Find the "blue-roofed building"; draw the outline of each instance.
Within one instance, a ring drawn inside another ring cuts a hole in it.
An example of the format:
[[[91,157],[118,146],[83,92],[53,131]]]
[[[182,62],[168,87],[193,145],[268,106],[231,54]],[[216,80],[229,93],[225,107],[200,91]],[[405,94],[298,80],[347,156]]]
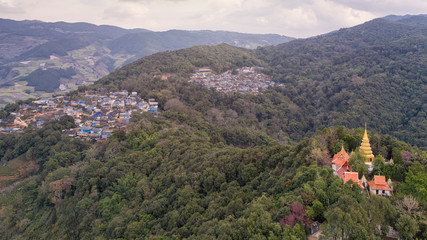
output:
[[[92,127],[83,126],[79,128],[77,134],[79,136],[85,136],[89,135],[92,129]]]
[[[93,118],[99,118],[103,117],[103,114],[101,113],[95,113],[95,114],[90,117]]]

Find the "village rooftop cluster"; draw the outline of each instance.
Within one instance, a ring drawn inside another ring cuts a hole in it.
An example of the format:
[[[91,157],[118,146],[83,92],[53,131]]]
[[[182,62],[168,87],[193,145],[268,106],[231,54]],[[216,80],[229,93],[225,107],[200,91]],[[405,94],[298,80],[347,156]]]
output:
[[[21,131],[31,124],[36,127],[41,127],[44,123],[53,119],[58,119],[65,115],[72,116],[77,127],[74,129],[64,130],[64,133],[70,136],[85,139],[96,139],[94,140],[106,139],[110,136],[113,130],[118,128],[125,127],[129,124],[132,112],[138,111],[145,112],[150,112],[154,114],[158,114],[158,104],[155,99],[142,100],[135,91],[130,93],[126,90],[114,92],[101,88],[97,90],[87,91],[77,100],[72,100],[67,96],[60,96],[48,98],[44,98],[34,101],[30,104],[21,105],[19,111],[11,113],[16,117],[12,120],[0,120],[0,123],[4,126],[0,128],[1,133],[17,132]]]
[[[271,81],[269,77],[261,72],[264,69],[261,67],[243,67],[241,68],[227,71],[219,75],[213,74],[211,69],[207,68],[203,68],[196,70],[194,74],[191,75],[190,82],[196,83],[204,85],[210,88],[214,88],[221,92],[230,92],[249,93],[256,94],[270,86],[274,86],[275,82]]]

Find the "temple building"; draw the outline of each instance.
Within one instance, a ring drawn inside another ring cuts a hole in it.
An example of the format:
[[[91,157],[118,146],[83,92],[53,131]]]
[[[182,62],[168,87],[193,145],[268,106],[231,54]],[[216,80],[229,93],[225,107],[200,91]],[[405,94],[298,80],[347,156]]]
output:
[[[392,191],[392,187],[391,185],[392,183],[390,178],[386,183],[385,178],[385,176],[381,176],[375,175],[373,181],[368,181],[367,184],[371,193],[372,194],[384,196],[391,196]]]
[[[343,177],[344,183],[346,183],[351,180],[353,181],[351,182],[358,184],[361,189],[364,189],[365,188],[363,184],[362,185],[362,181],[358,179],[358,172],[345,172],[344,175],[344,179]]]
[[[350,158],[350,157],[345,150],[343,146],[342,147],[341,151],[334,155],[332,161],[332,168],[334,171],[334,175],[344,179],[344,173],[347,172],[351,172],[351,168],[348,162]]]
[[[365,124],[365,129],[364,134],[361,145],[359,149],[360,153],[365,157],[365,163],[368,167],[368,170],[371,171],[373,170],[372,163],[375,157],[372,152],[370,145],[369,139],[367,134],[366,123]]]
[[[362,183],[358,178],[358,173],[356,172],[352,172],[351,168],[348,162],[350,158],[349,154],[345,151],[344,147],[342,145],[341,151],[334,155],[332,161],[332,168],[334,171],[334,175],[339,177],[340,178],[346,183],[351,180],[353,181],[351,182],[358,184],[361,189],[365,189]]]

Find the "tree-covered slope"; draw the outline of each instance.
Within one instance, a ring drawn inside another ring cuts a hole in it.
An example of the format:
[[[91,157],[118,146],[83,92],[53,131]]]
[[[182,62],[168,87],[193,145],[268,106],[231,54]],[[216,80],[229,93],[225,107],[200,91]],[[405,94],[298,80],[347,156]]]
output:
[[[135,91],[144,99],[156,98],[161,109],[161,114],[141,113],[133,114],[129,127],[117,131],[105,142],[87,142],[69,138],[60,132],[75,125],[69,116],[48,123],[41,129],[29,128],[18,134],[0,135],[1,171],[13,161],[31,162],[37,165],[0,193],[0,235],[6,239],[267,239],[305,239],[307,234],[304,228],[314,221],[321,221],[325,239],[380,239],[386,236],[390,225],[405,239],[426,238],[427,178],[427,153],[388,135],[381,134],[382,128],[374,124],[382,121],[388,126],[393,124],[392,120],[364,118],[373,115],[381,115],[377,109],[386,109],[395,115],[395,108],[365,104],[365,97],[354,98],[355,106],[375,112],[357,116],[348,114],[346,107],[334,108],[339,102],[348,101],[351,91],[363,91],[370,94],[371,79],[355,79],[359,88],[350,88],[345,77],[335,79],[333,74],[352,73],[350,62],[327,63],[336,54],[333,39],[329,39],[331,51],[324,56],[320,52],[315,60],[297,55],[314,50],[297,41],[279,47],[253,51],[224,44],[213,46],[201,46],[151,55],[126,66],[101,79],[93,86],[80,88],[80,92],[72,92],[71,98],[91,88],[124,89]],[[257,95],[224,93],[188,82],[190,74],[199,67],[209,67],[218,73],[243,66],[263,66],[272,77],[285,83],[285,87],[270,88]],[[375,175],[381,174],[392,179],[395,189],[393,196],[389,198],[367,196],[353,183],[344,184],[340,178],[334,177],[330,165],[331,156],[342,148],[356,152],[351,160],[354,170],[370,179]],[[371,146],[375,156],[373,172],[368,173],[357,152],[363,135],[362,120],[367,120]],[[332,81],[339,84],[328,85],[332,94],[339,90],[334,87],[349,88],[349,95],[327,95],[328,100],[309,84],[326,84]],[[376,41],[355,42],[354,46],[366,53],[374,54],[376,50],[369,47]],[[331,72],[331,77],[318,78],[314,73],[324,74],[328,65]],[[336,116],[318,122],[318,114]],[[274,62],[282,64],[290,76],[286,76]],[[284,54],[295,48],[295,60]],[[362,59],[362,55],[349,50],[352,57]],[[335,126],[341,124],[347,126],[354,124],[358,127],[351,128]],[[385,164],[384,159],[394,159],[394,164]],[[415,131],[409,131],[405,136],[415,136]],[[319,39],[307,39],[303,44],[310,43]],[[392,52],[396,60],[402,61],[399,55]],[[365,65],[367,76],[373,71]],[[340,48],[354,49],[343,43]],[[393,104],[400,104],[384,95]],[[377,95],[383,94],[382,89],[377,89]],[[368,25],[358,29],[371,29]],[[296,63],[305,61],[306,65]]]
[[[231,47],[227,45],[205,46],[157,54],[143,58],[127,66],[100,80],[96,87],[109,83],[111,87],[124,88],[137,91],[160,100],[161,106],[173,98],[178,98],[190,107],[202,112],[206,116],[226,122],[237,122],[251,128],[264,131],[274,137],[285,141],[289,137],[294,140],[299,140],[325,127],[344,125],[350,127],[361,127],[366,121],[370,129],[386,134],[392,135],[422,148],[426,147],[425,133],[427,129],[426,113],[427,109],[426,100],[427,67],[426,55],[427,31],[425,27],[414,26],[382,19],[377,19],[361,25],[310,39],[298,40],[272,47],[258,48],[255,52]],[[191,73],[198,67],[210,67],[219,72],[247,65],[266,67],[265,72],[271,76],[273,80],[286,86],[268,90],[256,96],[234,94],[217,97],[218,93],[203,88],[186,83]],[[166,73],[178,73],[166,81],[159,81],[161,76]],[[235,114],[235,119],[229,119]]]
[[[126,131],[116,132],[108,142],[91,144],[63,136],[60,131],[73,125],[71,119],[66,117],[45,125],[42,129],[27,129],[22,135],[0,135],[2,161],[7,164],[16,157],[37,163],[39,168],[28,177],[6,189],[0,194],[0,232],[3,239],[25,238],[30,239],[97,239],[252,239],[305,239],[304,225],[316,220],[322,222],[327,220],[324,233],[331,238],[345,234],[351,239],[358,237],[377,239],[385,233],[378,230],[392,226],[404,236],[426,237],[421,213],[425,210],[425,186],[413,184],[425,180],[426,153],[389,137],[376,134],[370,135],[375,155],[391,153],[396,165],[375,164],[375,172],[380,171],[400,184],[395,198],[366,197],[358,189],[333,176],[329,166],[330,152],[335,153],[343,143],[349,150],[361,140],[363,129],[350,130],[343,127],[323,130],[310,139],[306,139],[292,146],[281,144],[262,133],[235,126],[218,127],[204,120],[195,111],[190,114],[169,110],[156,117],[149,113],[133,115],[131,124]],[[412,203],[421,204],[408,211],[399,209],[405,198],[404,194],[413,194]],[[336,217],[347,213],[343,220]],[[406,229],[407,224],[411,224],[412,228]]]
[[[29,86],[34,86],[37,91],[53,92],[55,89],[59,87],[61,78],[70,78],[76,74],[73,68],[63,69],[58,69],[50,68],[45,70],[39,69],[36,70],[27,76],[21,79],[27,81]]]
[[[361,126],[361,122],[368,122],[369,127],[385,134],[390,134],[422,147],[426,146],[425,132],[427,132],[426,106],[427,92],[427,60],[427,28],[423,26],[415,26],[381,19],[377,19],[361,25],[314,38],[293,41],[289,43],[267,48],[262,48],[257,51],[257,56],[270,65],[274,80],[286,84],[282,93],[293,101],[303,112],[307,119],[302,126],[310,126],[315,129],[331,125],[345,125],[351,127]]]

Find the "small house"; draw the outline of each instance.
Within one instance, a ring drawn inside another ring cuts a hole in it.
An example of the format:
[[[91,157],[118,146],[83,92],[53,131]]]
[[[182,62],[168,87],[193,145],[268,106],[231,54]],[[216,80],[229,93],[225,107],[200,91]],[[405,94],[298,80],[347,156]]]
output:
[[[369,181],[368,183],[370,191],[372,194],[384,196],[391,196],[392,190],[390,186],[389,187],[389,182],[391,185],[391,181],[390,178],[388,182],[386,182],[385,177],[386,176],[381,176],[375,175],[373,181]]]
[[[79,128],[77,134],[79,136],[88,136],[90,133],[92,129],[92,127],[83,126]]]

